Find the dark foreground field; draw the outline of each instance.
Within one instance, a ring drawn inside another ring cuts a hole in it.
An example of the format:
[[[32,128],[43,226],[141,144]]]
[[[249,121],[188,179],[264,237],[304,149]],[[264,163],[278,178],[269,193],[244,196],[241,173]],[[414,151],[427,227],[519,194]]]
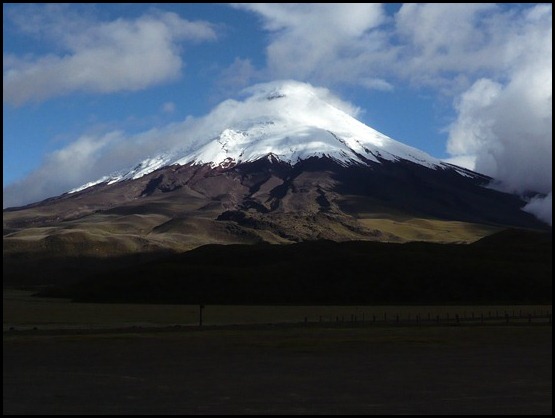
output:
[[[247,328],[189,329],[162,332],[63,334],[58,331],[45,331],[38,335],[22,332],[5,332],[3,344],[3,414],[448,414],[552,414],[552,327],[547,325],[530,326],[444,327],[348,327],[340,328],[252,325]]]

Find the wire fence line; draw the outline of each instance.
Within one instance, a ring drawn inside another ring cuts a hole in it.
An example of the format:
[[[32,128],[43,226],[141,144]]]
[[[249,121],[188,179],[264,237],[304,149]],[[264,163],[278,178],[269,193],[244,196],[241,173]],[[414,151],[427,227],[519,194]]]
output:
[[[349,315],[323,316],[313,317],[305,316],[303,322],[306,324],[328,324],[332,323],[339,324],[381,325],[428,326],[439,325],[443,326],[448,325],[492,325],[507,324],[524,325],[528,324],[541,325],[552,325],[552,311],[541,311],[530,313],[524,313],[521,311],[502,312],[496,311],[489,311],[486,313],[482,312],[478,313],[473,312],[436,314],[429,313],[425,314],[393,314],[385,312],[381,314],[354,313]]]

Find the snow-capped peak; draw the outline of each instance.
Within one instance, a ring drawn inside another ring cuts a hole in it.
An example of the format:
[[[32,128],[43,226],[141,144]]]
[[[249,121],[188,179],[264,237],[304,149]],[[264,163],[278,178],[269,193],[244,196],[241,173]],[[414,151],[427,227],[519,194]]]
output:
[[[356,110],[333,96],[326,90],[313,87],[304,83],[287,81],[259,85],[246,91],[252,95],[242,102],[230,101],[222,103],[213,113],[226,113],[231,114],[224,129],[215,136],[175,161],[177,164],[196,163],[207,163],[215,165],[232,160],[237,163],[256,160],[272,153],[283,161],[291,163],[314,156],[328,156],[342,162],[356,162],[404,159],[431,167],[438,166],[440,162],[421,151],[398,142],[356,120],[352,115]]]
[[[440,161],[417,149],[403,144],[390,138],[355,119],[358,110],[334,96],[326,89],[313,87],[309,84],[292,81],[281,81],[256,85],[244,91],[246,97],[242,100],[225,100],[206,116],[195,121],[194,128],[187,130],[186,123],[179,150],[146,159],[131,170],[116,174],[73,190],[78,191],[93,184],[138,178],[164,166],[176,164],[209,164],[213,166],[236,164],[260,159],[272,154],[280,160],[292,164],[311,157],[327,156],[343,164],[365,164],[369,162],[407,160],[432,168],[443,167]]]

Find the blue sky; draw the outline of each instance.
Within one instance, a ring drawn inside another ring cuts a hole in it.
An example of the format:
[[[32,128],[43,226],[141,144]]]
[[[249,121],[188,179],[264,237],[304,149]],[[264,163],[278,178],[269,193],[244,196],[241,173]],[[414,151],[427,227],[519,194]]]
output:
[[[551,4],[427,4],[384,5],[376,4],[125,4],[33,5],[3,4],[4,65],[3,98],[4,136],[4,207],[42,199],[107,174],[102,170],[126,168],[98,164],[110,151],[109,138],[118,137],[132,148],[137,135],[155,129],[162,134],[188,117],[202,117],[223,99],[239,97],[241,90],[253,84],[282,79],[293,79],[329,89],[333,94],[361,109],[359,119],[386,135],[423,150],[436,157],[448,158],[497,178],[504,189],[521,193],[531,189],[546,193],[551,192],[552,8]]]

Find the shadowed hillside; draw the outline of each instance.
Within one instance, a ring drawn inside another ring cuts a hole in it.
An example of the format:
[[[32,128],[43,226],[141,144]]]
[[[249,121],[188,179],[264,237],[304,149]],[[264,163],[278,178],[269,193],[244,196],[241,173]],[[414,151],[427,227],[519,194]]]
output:
[[[417,242],[401,244],[356,241],[339,243],[330,241],[307,242],[290,245],[207,245],[186,253],[164,257],[145,263],[107,272],[75,284],[48,290],[46,294],[71,297],[78,301],[210,304],[440,304],[551,303],[552,275],[551,234],[522,231],[505,231],[470,245],[438,244]]]

